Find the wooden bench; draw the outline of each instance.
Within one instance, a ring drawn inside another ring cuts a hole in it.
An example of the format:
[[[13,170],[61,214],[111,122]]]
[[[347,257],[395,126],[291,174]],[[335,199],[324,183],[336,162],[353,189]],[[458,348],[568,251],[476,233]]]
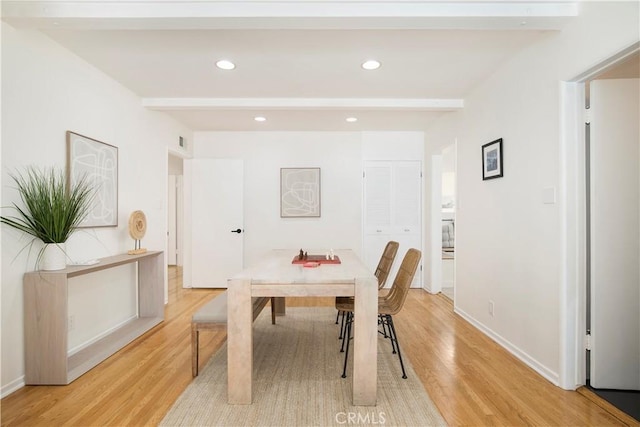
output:
[[[225,290],[199,309],[193,314],[191,324],[192,365],[192,377],[198,376],[199,370],[199,331],[204,330],[222,330],[226,331],[227,321],[227,293]],[[252,297],[253,309],[253,319],[254,321],[271,299],[271,306],[272,324],[275,324],[275,309],[274,298],[264,297]]]

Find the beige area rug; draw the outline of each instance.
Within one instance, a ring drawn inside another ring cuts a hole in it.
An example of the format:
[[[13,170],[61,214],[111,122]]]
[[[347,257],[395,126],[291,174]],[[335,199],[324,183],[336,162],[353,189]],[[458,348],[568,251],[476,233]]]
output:
[[[378,349],[378,402],[377,407],[351,406],[351,370],[346,379],[341,378],[344,353],[339,352],[339,326],[335,324],[336,310],[329,307],[287,307],[287,316],[277,318],[278,325],[271,325],[268,310],[264,310],[254,324],[254,384],[252,405],[227,405],[227,349],[226,344],[215,354],[175,403],[159,425],[166,426],[328,426],[363,425],[404,426],[444,426],[446,423],[427,394],[408,361],[404,360],[408,378],[403,380],[397,356],[392,354],[389,340],[379,336]]]

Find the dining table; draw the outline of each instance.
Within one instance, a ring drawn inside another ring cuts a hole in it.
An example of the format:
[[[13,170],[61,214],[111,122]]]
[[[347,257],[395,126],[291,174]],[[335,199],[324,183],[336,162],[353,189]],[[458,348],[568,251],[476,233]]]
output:
[[[284,305],[285,297],[354,296],[354,327],[353,348],[352,401],[354,406],[375,406],[377,397],[377,321],[378,283],[374,274],[351,249],[332,250],[333,258],[317,264],[299,260],[298,250],[270,250],[254,264],[228,279],[227,353],[228,357],[228,404],[252,404],[253,366],[253,326],[252,297],[275,297],[281,310],[286,312]],[[325,256],[329,251],[315,251],[316,255]],[[336,366],[336,375],[340,376],[340,367]]]

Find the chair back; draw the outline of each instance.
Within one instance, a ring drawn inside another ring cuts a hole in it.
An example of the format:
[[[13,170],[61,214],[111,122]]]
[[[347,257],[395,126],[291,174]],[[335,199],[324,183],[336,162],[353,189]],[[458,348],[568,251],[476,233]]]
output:
[[[411,284],[415,275],[421,256],[421,251],[411,247],[407,252],[404,257],[401,265],[397,273],[391,288],[387,296],[384,298],[385,314],[389,314],[393,315],[400,311],[404,304]]]
[[[395,241],[389,241],[385,247],[377,267],[375,271],[375,275],[378,280],[378,289],[383,288],[386,282],[396,256],[399,247],[399,243]]]

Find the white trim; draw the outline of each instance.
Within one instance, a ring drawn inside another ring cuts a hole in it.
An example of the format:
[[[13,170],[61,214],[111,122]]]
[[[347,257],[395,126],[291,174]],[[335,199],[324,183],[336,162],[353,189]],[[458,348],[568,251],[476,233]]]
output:
[[[431,244],[430,250],[431,268],[430,282],[424,284],[423,288],[430,293],[435,294],[441,292],[442,286],[442,204],[441,196],[442,192],[442,154],[431,155],[431,197],[430,201],[431,211],[431,220],[430,224]]]
[[[384,98],[142,98],[142,106],[154,110],[204,110],[231,109],[306,109],[340,109],[387,110],[391,109],[406,111],[452,111],[461,110],[464,106],[464,99],[435,99],[401,98],[396,99]]]
[[[168,147],[168,155],[172,155],[184,159],[189,159],[193,157],[191,153],[187,150],[182,148],[178,149],[170,147]]]
[[[183,162],[183,218],[184,222],[183,229],[183,288],[192,288],[192,255],[191,251],[192,247],[192,216],[191,212],[192,200],[192,167],[191,162],[194,158],[186,158]]]
[[[18,378],[12,381],[1,388],[0,397],[0,398],[4,398],[26,385],[24,381],[25,377],[23,375]]]
[[[455,207],[454,212],[454,249],[457,244],[459,225],[457,219],[457,213],[460,205],[459,198],[459,194],[458,185],[459,181],[458,170],[458,140],[457,136],[454,140],[454,155],[455,161],[454,165],[455,181],[455,185],[454,189],[455,193],[454,204]],[[453,294],[454,298],[453,303],[455,309],[457,300],[456,296],[457,288],[456,282],[457,272],[457,258],[454,251],[454,269],[453,286],[454,290]]]
[[[560,82],[560,174],[561,179],[559,192],[560,208],[561,236],[559,306],[559,386],[568,390],[572,390],[585,383],[585,354],[582,341],[586,329],[585,312],[586,267],[586,221],[585,142],[583,113],[585,100],[584,83]]]
[[[512,354],[513,355],[553,384],[558,386],[558,374],[545,366],[539,363],[532,357],[518,347],[494,332],[457,307],[455,307],[454,312],[459,315]]]
[[[290,0],[248,0],[218,1],[214,0],[172,1],[141,0],[133,1],[19,0],[4,0],[2,6],[3,20],[16,27],[36,29],[96,29],[264,29],[271,28],[310,29],[373,28],[437,29],[522,29],[524,24],[528,30],[540,29],[559,30],[571,19],[578,16],[578,1],[549,2],[531,1],[462,1],[458,2],[413,0],[396,1]]]
[[[569,81],[573,82],[583,83],[593,79],[600,74],[604,73],[615,67],[623,62],[633,55],[640,51],[640,42],[637,42],[621,50],[604,61],[599,63],[577,76]]]

